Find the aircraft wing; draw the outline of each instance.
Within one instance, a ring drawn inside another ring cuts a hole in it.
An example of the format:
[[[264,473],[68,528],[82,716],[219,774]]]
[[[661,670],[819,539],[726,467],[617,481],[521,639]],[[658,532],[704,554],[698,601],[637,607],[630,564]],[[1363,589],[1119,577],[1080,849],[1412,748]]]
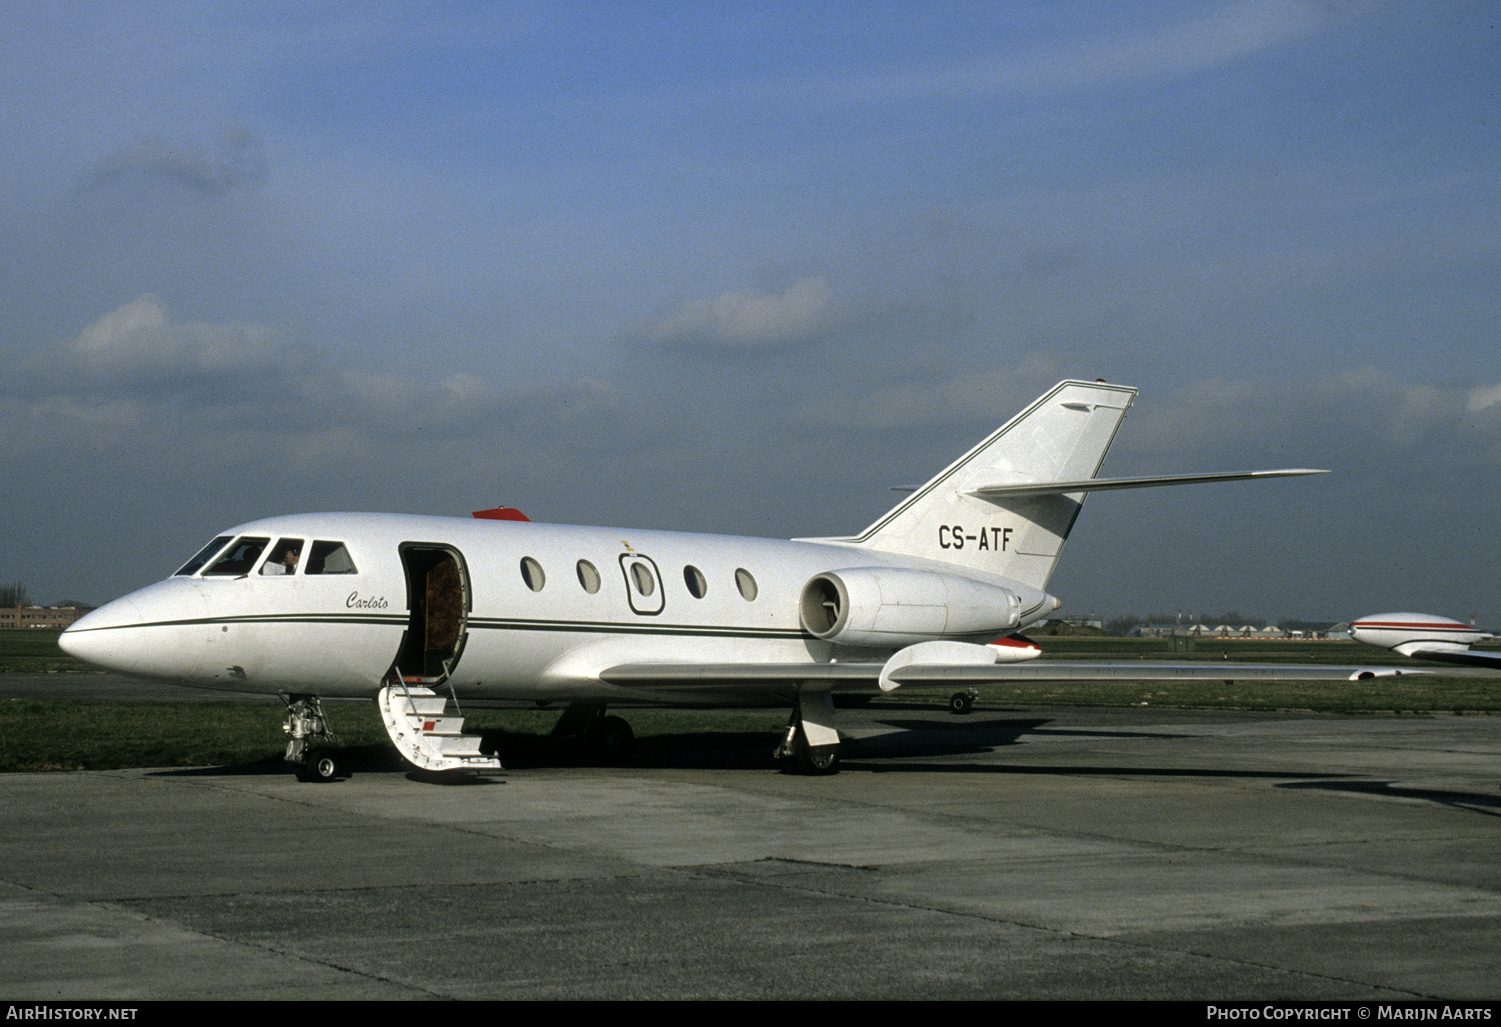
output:
[[[957,687],[1127,681],[1160,682],[1185,681],[1350,681],[1379,677],[1431,673],[1388,667],[1288,666],[1198,662],[1151,664],[1064,663],[1050,662],[966,665],[947,663],[910,663],[887,671],[889,686],[881,684],[885,665],[876,663],[771,664],[767,663],[654,663],[622,664],[600,671],[599,678],[608,684],[654,691],[703,691],[717,688],[778,694],[793,690],[863,690],[904,686]]]

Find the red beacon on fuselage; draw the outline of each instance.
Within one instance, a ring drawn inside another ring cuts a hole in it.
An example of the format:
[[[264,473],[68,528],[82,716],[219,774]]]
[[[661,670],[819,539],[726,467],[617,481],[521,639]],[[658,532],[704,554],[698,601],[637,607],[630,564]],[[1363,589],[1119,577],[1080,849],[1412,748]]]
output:
[[[531,522],[529,518],[517,508],[502,506],[473,512],[472,516],[477,519],[526,522]]]

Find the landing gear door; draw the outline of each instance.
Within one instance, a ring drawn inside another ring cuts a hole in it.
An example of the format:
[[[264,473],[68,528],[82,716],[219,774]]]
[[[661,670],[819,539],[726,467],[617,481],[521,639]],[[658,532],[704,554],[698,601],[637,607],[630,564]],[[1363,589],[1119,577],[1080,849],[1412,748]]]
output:
[[[396,659],[396,670],[404,681],[431,685],[445,682],[456,666],[467,638],[467,620],[471,599],[466,565],[458,549],[440,544],[404,543],[400,548],[406,580],[410,619]]]
[[[654,562],[649,558],[636,553],[625,553],[620,556],[620,562],[625,581],[628,599],[632,610],[637,614],[652,615],[660,613],[664,609],[665,598],[661,577]]]

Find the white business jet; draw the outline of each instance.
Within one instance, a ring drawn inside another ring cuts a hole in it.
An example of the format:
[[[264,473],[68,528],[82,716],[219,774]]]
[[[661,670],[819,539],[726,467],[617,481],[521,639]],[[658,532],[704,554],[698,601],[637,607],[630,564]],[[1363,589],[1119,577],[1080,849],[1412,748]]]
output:
[[[1441,616],[1420,613],[1398,612],[1364,617],[1352,622],[1349,631],[1350,638],[1365,644],[1394,651],[1414,659],[1501,670],[1501,652],[1471,650],[1471,645],[1496,637],[1493,633],[1476,629],[1473,625]]]
[[[1087,492],[1321,473],[1302,469],[1119,479],[1094,478],[1137,390],[1112,384],[1069,381],[1056,386],[856,536],[791,541],[531,523],[512,511],[484,511],[474,519],[347,513],[278,516],[225,530],[169,578],[92,611],[61,636],[65,652],[113,671],[207,688],[278,694],[287,705],[288,758],[306,781],[340,776],[336,744],[319,697],[375,697],[394,744],[413,765],[432,771],[500,766],[447,710],[459,697],[567,704],[555,733],[578,735],[604,760],[624,759],[632,744],[630,727],[605,711],[611,702],[791,706],[791,719],[778,756],[805,773],[833,773],[841,747],[830,694],[835,690],[936,686],[955,689],[955,710],[966,712],[978,683],[1225,678],[1226,667],[1029,663],[1040,650],[1015,632],[1044,619],[1061,605],[1045,588]],[[1236,679],[1349,679],[1352,669],[1235,667]]]

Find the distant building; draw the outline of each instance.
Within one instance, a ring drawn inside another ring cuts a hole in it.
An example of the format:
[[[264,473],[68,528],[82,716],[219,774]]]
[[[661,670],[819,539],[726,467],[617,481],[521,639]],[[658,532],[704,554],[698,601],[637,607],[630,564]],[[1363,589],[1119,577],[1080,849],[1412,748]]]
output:
[[[64,630],[88,612],[84,609],[72,607],[51,608],[47,607],[0,607],[0,630],[17,629],[31,629]]]

